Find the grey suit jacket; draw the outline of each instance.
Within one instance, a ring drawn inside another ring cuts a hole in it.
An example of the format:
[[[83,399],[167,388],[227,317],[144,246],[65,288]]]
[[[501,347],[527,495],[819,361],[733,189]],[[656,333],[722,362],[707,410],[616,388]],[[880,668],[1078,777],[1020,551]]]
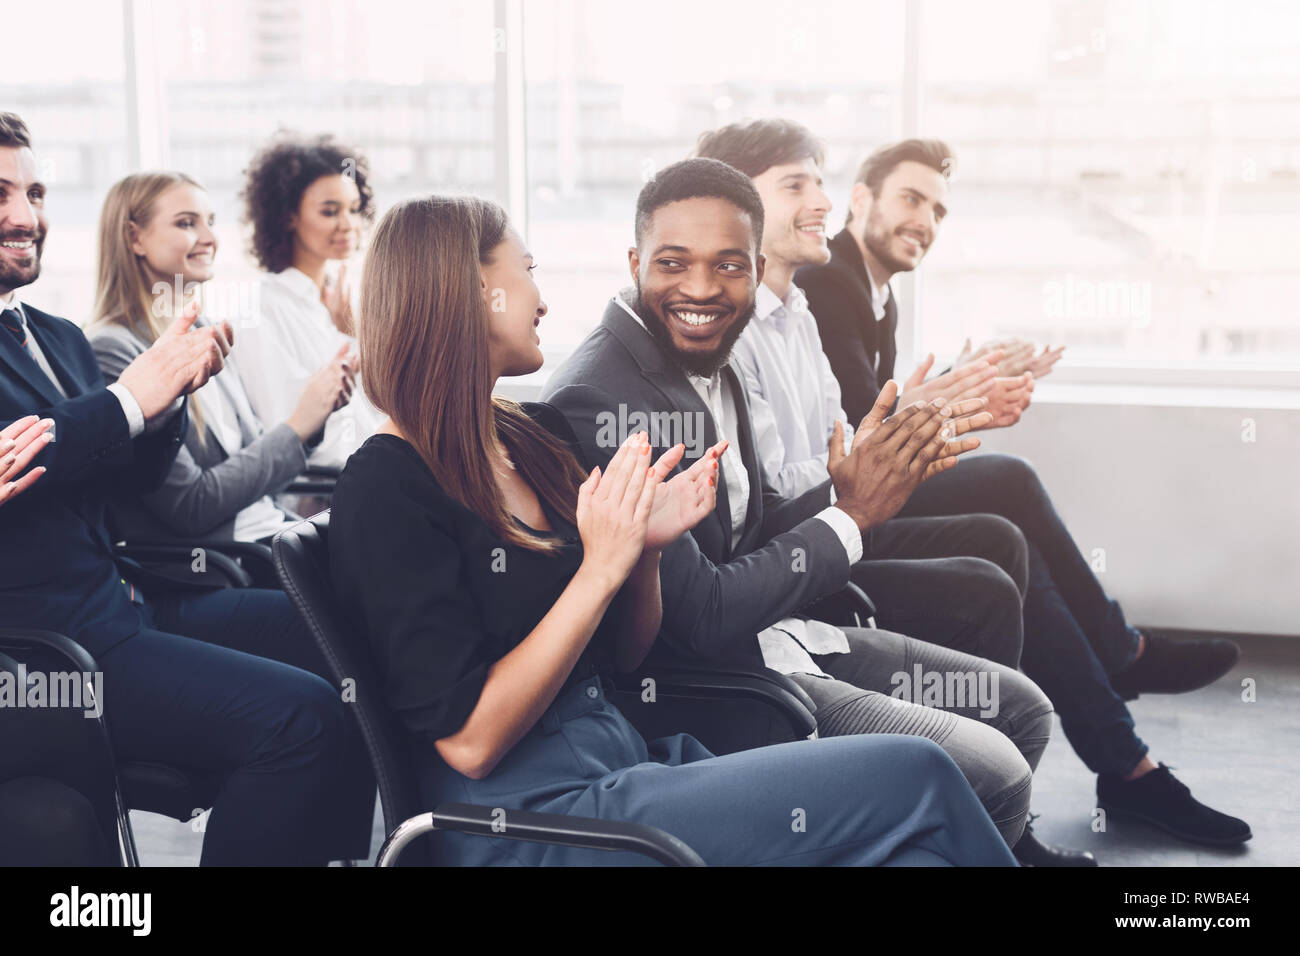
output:
[[[829,504],[829,481],[796,498],[784,498],[765,481],[757,458],[744,390],[729,364],[722,372],[728,376],[737,407],[739,431],[725,457],[732,466],[743,461],[751,490],[744,530],[734,550],[727,488],[719,481],[716,511],[663,552],[660,568],[664,618],[653,657],[763,666],[756,634],[816,600],[841,590],[849,580],[849,559],[833,528],[814,516]],[[674,428],[686,428],[684,415],[703,430],[703,440],[689,449],[678,469],[687,468],[718,439],[711,413],[685,376],[642,326],[611,300],[602,322],[549,379],[542,398],[564,413],[576,434],[587,467],[607,464],[626,434],[612,434],[610,425],[630,420],[629,433],[638,430],[637,413],[663,425],[648,430],[657,456],[678,441]]]
[[[138,499],[120,499],[111,506],[115,534],[131,539],[152,539],[197,536],[214,539],[232,539],[236,514],[261,497],[281,490],[306,468],[307,454],[296,433],[284,422],[268,430],[252,415],[239,418],[242,448],[229,456],[211,429],[205,429],[202,442],[195,427],[188,429],[182,447],[161,488]],[[144,340],[122,325],[112,324],[94,329],[91,344],[108,384],[116,381],[124,369],[148,347]],[[228,357],[221,375],[230,386],[243,391],[234,362]]]

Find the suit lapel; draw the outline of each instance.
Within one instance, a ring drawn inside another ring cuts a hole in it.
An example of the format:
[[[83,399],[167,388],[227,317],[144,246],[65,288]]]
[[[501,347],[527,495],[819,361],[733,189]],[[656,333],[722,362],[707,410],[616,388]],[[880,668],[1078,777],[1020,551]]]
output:
[[[64,400],[53,383],[37,363],[33,356],[25,349],[8,333],[0,334],[0,359],[25,383],[49,405],[56,405]],[[48,346],[48,336],[38,336],[37,340],[47,359],[58,375],[58,369],[51,356],[52,349]],[[36,322],[33,321],[32,310],[26,309],[29,336],[36,336]]]
[[[88,385],[68,367],[62,344],[45,324],[43,320],[31,321],[31,310],[29,310],[29,328],[36,337],[46,360],[57,377],[63,389],[69,397],[75,397],[85,392]]]
[[[683,371],[669,361],[652,335],[616,303],[611,301],[601,322],[628,349],[644,379],[663,396],[663,410],[692,416],[703,424],[702,450],[705,451],[718,441],[717,429],[711,411],[692,386]],[[729,499],[725,482],[718,482],[716,504],[713,514],[721,529],[723,545],[729,555],[732,532]],[[691,458],[689,451],[678,467],[687,468],[699,457]],[[744,393],[732,392],[738,396]]]
[[[895,294],[891,288],[885,307],[885,319],[876,324],[876,343],[879,356],[877,378],[879,387],[893,377],[896,358],[896,334],[898,318],[898,310]]]
[[[729,362],[722,370],[722,374],[729,384],[735,402],[738,435],[734,437],[740,454],[741,466],[746,470],[750,489],[749,499],[746,510],[745,528],[747,533],[762,526],[763,476],[759,465],[746,396],[738,375]]]

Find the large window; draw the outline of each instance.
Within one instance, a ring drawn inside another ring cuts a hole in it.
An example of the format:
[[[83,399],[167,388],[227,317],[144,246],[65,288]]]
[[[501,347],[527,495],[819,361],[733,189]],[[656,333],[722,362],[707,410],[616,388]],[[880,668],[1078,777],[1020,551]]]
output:
[[[114,2],[90,4],[69,0],[48,0],[42,3],[15,4],[5,7],[5,77],[0,82],[0,108],[17,112],[31,129],[42,175],[48,185],[48,233],[42,254],[42,277],[19,294],[36,306],[81,323],[89,317],[93,299],[97,219],[106,188],[131,169],[128,143],[122,7]]]
[[[1291,240],[1300,206],[1300,9],[1289,3],[1234,4],[1217,0],[983,0],[925,0],[921,23],[922,133],[947,139],[959,155],[948,219],[921,275],[918,341],[924,348],[951,355],[965,338],[1012,334],[1069,345],[1072,360],[1151,364],[1300,363],[1300,260]]]
[[[248,158],[279,129],[333,133],[368,154],[379,209],[421,191],[470,191],[509,203],[542,267],[538,276],[551,310],[542,337],[552,363],[596,324],[607,297],[626,283],[634,197],[648,173],[687,154],[700,132],[728,122],[777,114],[801,121],[827,142],[832,229],[841,223],[853,170],[870,148],[910,133],[944,137],[959,153],[948,219],[925,265],[903,286],[905,341],[949,357],[964,339],[1014,334],[1068,345],[1073,363],[1300,365],[1300,261],[1288,241],[1300,204],[1300,7],[1284,2],[1231,3],[1223,0],[759,0],[743,5],[674,0],[639,6],[595,0],[51,0],[14,9],[2,101],[30,122],[51,184],[51,232],[34,301],[81,322],[93,297],[94,226],[107,185],[134,167],[165,165],[188,172],[207,185],[219,217],[221,278],[252,275],[237,197]],[[523,73],[505,80],[506,47]]]
[[[836,207],[830,223],[840,221],[853,171],[865,146],[891,136],[899,123],[899,91],[902,73],[902,0],[788,3],[784,0],[733,5],[670,0],[639,6],[592,0],[529,0],[525,6],[529,242],[542,265],[537,276],[550,310],[542,332],[546,349],[561,352],[597,324],[610,295],[630,283],[626,252],[632,241],[634,198],[646,178],[658,168],[687,156],[700,133],[728,122],[782,115],[805,123],[828,143],[827,180]]]
[[[154,6],[156,51],[163,90],[168,164],[200,179],[214,200],[222,243],[219,277],[238,280],[256,269],[246,254],[239,195],[249,158],[280,129],[310,135],[329,133],[367,155],[378,212],[405,197],[437,191],[462,191],[497,199],[494,180],[493,5],[489,2],[378,0],[183,0]]]

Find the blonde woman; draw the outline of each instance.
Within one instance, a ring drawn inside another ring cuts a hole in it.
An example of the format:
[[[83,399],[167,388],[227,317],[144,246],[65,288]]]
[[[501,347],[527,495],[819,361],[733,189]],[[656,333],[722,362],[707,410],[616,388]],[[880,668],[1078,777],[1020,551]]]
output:
[[[192,427],[162,487],[134,502],[124,502],[115,510],[122,534],[147,538],[188,536],[266,542],[295,518],[278,508],[271,497],[306,468],[311,443],[319,436],[329,415],[350,400],[354,379],[343,348],[309,377],[285,420],[264,425],[252,409],[240,377],[237,356],[228,357],[227,368],[195,393],[191,403]],[[110,383],[183,312],[198,312],[197,326],[208,323],[202,314],[201,285],[213,278],[218,243],[213,228],[214,216],[206,193],[192,178],[177,172],[153,172],[130,175],[110,188],[100,219],[95,313],[87,331],[105,378]]]
[[[330,537],[332,579],[342,606],[371,645],[387,700],[410,734],[424,804],[459,802],[632,821],[657,826],[687,842],[710,864],[865,865],[1011,865],[1014,860],[952,759],[928,739],[892,735],[850,736],[785,744],[716,758],[686,734],[646,742],[604,695],[603,673],[637,668],[660,628],[659,553],[713,510],[721,444],[683,471],[681,444],[653,462],[644,433],[631,436],[604,471],[580,469],[565,418],[549,405],[522,406],[491,395],[499,378],[535,372],[542,364],[538,329],[547,312],[531,274],[533,260],[497,205],[473,198],[432,197],[401,202],[380,221],[366,264],[361,305],[362,382],[372,400],[391,419],[351,457],[335,488]],[[639,862],[630,855],[443,834],[438,845],[442,862],[464,864],[618,864]],[[797,807],[818,824],[800,833],[790,822]]]

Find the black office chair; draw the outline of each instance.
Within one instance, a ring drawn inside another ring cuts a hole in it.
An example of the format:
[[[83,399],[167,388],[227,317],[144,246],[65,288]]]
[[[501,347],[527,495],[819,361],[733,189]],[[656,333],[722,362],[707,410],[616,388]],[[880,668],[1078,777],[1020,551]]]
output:
[[[79,710],[68,706],[47,706],[36,709],[0,709],[0,733],[7,765],[22,768],[22,775],[53,779],[81,793],[93,807],[101,832],[114,835],[121,867],[138,867],[137,852],[107,726],[107,715],[87,716],[97,709],[93,679],[82,678],[100,672],[95,660],[79,644],[58,633],[36,629],[0,628],[0,671],[12,675],[17,693],[27,694],[26,681],[20,681],[19,676],[70,674],[69,682],[61,683],[65,692],[78,695]],[[46,694],[56,692],[47,680]]]
[[[677,838],[645,825],[550,814],[511,812],[509,832],[495,832],[492,808],[460,804],[444,804],[431,811],[420,812],[418,790],[406,747],[410,744],[376,689],[380,687],[367,647],[348,629],[333,597],[328,560],[329,513],[325,512],[279,533],[272,545],[284,588],[303,616],[320,647],[337,686],[350,679],[352,712],[359,724],[376,773],[387,838],[376,863],[380,866],[433,862],[427,838],[412,846],[419,838],[441,830],[597,849],[637,852],[669,865],[702,865],[699,856]],[[728,694],[732,700],[746,696],[780,702],[770,706],[798,708],[802,713],[799,736],[807,736],[815,725],[797,697],[782,686],[781,676],[765,677],[692,674],[680,685],[665,675],[656,689],[665,715],[672,699],[701,700]],[[697,728],[677,726],[672,730],[696,732]]]
[[[221,540],[166,538],[133,538],[114,545],[114,557],[126,579],[147,592],[162,590],[203,590],[246,587],[280,589],[270,546],[254,542]]]

